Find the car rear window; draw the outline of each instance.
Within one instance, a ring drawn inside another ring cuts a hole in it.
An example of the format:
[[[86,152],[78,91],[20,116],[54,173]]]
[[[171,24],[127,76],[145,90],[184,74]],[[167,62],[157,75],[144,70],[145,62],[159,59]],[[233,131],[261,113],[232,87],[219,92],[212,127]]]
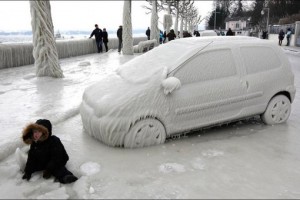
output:
[[[247,73],[248,74],[252,74],[274,69],[278,68],[281,66],[281,62],[277,55],[272,48],[268,47],[258,46],[252,46],[250,47],[241,47],[241,52],[246,69]]]

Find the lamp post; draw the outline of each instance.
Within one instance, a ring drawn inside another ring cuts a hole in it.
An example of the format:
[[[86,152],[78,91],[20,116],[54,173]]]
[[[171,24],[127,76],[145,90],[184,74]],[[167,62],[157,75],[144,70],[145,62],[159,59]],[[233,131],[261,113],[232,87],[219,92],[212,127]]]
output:
[[[267,18],[267,23],[266,28],[269,33],[269,10],[271,9],[267,8],[263,8],[263,10],[261,12],[262,15],[264,15],[264,10],[266,9],[268,11]]]
[[[214,30],[216,30],[216,14],[221,12],[217,12],[217,5],[215,5],[215,9],[214,20]]]

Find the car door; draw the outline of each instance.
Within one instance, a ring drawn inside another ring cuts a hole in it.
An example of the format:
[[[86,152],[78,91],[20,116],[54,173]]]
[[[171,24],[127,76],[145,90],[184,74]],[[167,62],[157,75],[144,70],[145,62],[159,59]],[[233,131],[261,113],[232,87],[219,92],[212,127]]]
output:
[[[245,82],[247,86],[247,92],[246,101],[243,113],[253,114],[257,114],[262,113],[265,109],[271,97],[279,91],[280,91],[280,86],[283,85],[285,80],[282,79],[282,66],[283,64],[273,48],[266,46],[254,44],[250,44],[246,45],[241,45],[240,50],[241,57],[245,68],[245,74],[243,77],[243,82]]]
[[[167,97],[170,110],[169,121],[170,126],[167,127],[170,133],[182,132],[201,127],[233,119],[238,117],[243,107],[243,99],[247,90],[241,81],[240,72],[234,55],[231,48],[223,48],[211,47],[205,51],[198,53],[200,54],[187,62],[170,75],[178,78],[181,82],[181,88],[173,92]]]

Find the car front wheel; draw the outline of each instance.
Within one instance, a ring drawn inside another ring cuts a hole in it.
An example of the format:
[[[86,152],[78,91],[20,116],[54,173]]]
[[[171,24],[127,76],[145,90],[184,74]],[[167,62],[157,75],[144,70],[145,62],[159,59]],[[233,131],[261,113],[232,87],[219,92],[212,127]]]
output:
[[[269,103],[266,110],[262,115],[262,118],[263,122],[269,125],[272,125],[286,122],[291,112],[291,103],[289,99],[286,96],[282,95],[278,95],[274,97],[273,97]]]
[[[161,122],[155,119],[147,118],[148,119],[143,119],[139,121],[134,124],[126,135],[124,139],[124,147],[129,148],[133,148],[149,146],[160,144],[164,143],[166,139],[166,133],[165,128]]]

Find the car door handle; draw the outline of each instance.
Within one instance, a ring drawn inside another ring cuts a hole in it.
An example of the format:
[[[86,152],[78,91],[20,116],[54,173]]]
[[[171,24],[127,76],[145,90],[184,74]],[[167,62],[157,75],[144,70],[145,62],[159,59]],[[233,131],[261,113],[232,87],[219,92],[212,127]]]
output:
[[[247,81],[241,81],[244,87],[246,87],[248,90],[249,86],[249,82]]]

